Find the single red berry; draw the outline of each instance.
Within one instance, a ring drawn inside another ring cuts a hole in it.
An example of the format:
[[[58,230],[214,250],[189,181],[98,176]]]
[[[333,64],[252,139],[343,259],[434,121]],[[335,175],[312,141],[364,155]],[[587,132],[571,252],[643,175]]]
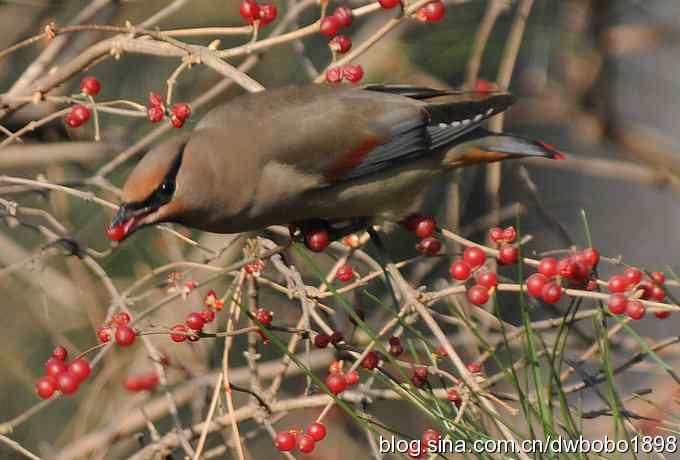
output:
[[[590,270],[586,264],[586,263],[580,260],[573,261],[573,279],[577,281],[582,281],[588,278],[589,274],[590,274]]]
[[[467,365],[467,368],[470,373],[476,374],[481,373],[481,366],[479,363],[475,362],[472,362]]]
[[[562,287],[555,283],[550,282],[545,285],[542,290],[542,295],[543,301],[549,304],[553,304],[558,302],[562,296],[563,292]]]
[[[94,97],[98,95],[101,89],[101,85],[98,79],[89,75],[88,77],[84,77],[81,81],[80,86],[81,92],[86,95]]]
[[[639,289],[640,293],[639,298],[643,299],[644,300],[648,300],[652,298],[653,292],[653,286],[650,282],[644,281],[637,285],[636,290],[637,292]]]
[[[345,79],[352,83],[357,83],[363,79],[364,73],[363,67],[359,64],[347,64],[343,69],[343,75]],[[416,230],[416,234],[422,238],[432,235],[430,233],[424,236],[420,236]]]
[[[329,366],[329,373],[334,374],[342,374],[343,372],[343,361],[335,360],[333,360]]]
[[[573,259],[569,257],[568,258],[560,260],[557,265],[557,274],[561,277],[568,279],[573,279],[577,270]]]
[[[259,322],[264,325],[268,325],[272,322],[273,318],[273,313],[269,310],[263,308],[259,308],[256,312],[255,315],[255,319]]]
[[[498,277],[496,273],[491,271],[485,270],[477,274],[477,283],[482,286],[488,289],[495,288],[498,284]]]
[[[349,265],[348,264],[341,266],[338,270],[336,274],[336,278],[340,281],[344,282],[348,282],[351,281],[354,276],[353,268]]]
[[[517,247],[510,245],[504,245],[500,247],[498,259],[501,264],[508,265],[513,264],[517,261],[519,254]]]
[[[178,119],[185,120],[191,116],[191,111],[190,106],[186,103],[177,103],[172,107],[171,111]]]
[[[283,431],[276,434],[274,442],[275,446],[279,451],[286,452],[295,449],[296,439],[295,435],[287,431]]]
[[[330,243],[330,239],[329,235],[327,231],[323,229],[317,229],[319,230],[314,230],[305,235],[305,244],[307,248],[314,252],[321,252],[327,248]]]
[[[333,16],[338,19],[342,27],[347,27],[351,26],[354,18],[352,10],[346,6],[339,6],[333,11]]]
[[[153,123],[156,123],[161,121],[164,119],[165,115],[164,110],[161,108],[156,106],[152,106],[147,109],[147,119]]]
[[[327,433],[326,427],[323,423],[317,422],[313,422],[308,425],[306,429],[306,433],[312,437],[314,441],[318,442],[324,439]]]
[[[437,22],[443,18],[445,13],[445,4],[441,1],[437,0],[426,4],[423,8],[423,13],[427,21],[432,22]]]
[[[427,383],[427,379],[420,378],[418,375],[414,374],[411,377],[411,381],[415,388],[422,388]]]
[[[78,358],[70,362],[68,366],[68,372],[72,374],[78,381],[79,383],[85,380],[90,376],[91,372],[91,367],[88,361],[82,358]]]
[[[131,319],[130,315],[126,312],[120,312],[113,315],[111,323],[118,326],[122,325],[126,325],[130,323]]]
[[[326,16],[321,20],[320,25],[320,33],[325,36],[330,37],[334,37],[338,32],[341,26],[340,20],[334,16]]]
[[[342,332],[338,331],[334,331],[330,336],[330,343],[334,345],[335,345],[343,341],[344,339]]]
[[[115,333],[115,340],[118,345],[122,347],[126,347],[131,345],[135,342],[136,336],[135,331],[130,327],[126,325],[122,325],[117,327]]]
[[[170,337],[174,342],[184,342],[188,338],[187,334],[188,330],[186,326],[182,324],[172,326]]]
[[[490,229],[489,234],[489,238],[493,241],[498,243],[502,241],[503,239],[503,229],[499,227],[494,227]]]
[[[249,24],[253,24],[255,20],[259,19],[260,13],[260,7],[255,1],[251,0],[246,0],[242,2],[239,8],[239,12],[243,19]]]
[[[35,384],[35,388],[36,392],[41,399],[49,399],[53,395],[56,390],[55,380],[48,377],[40,377]]]
[[[480,247],[472,246],[465,249],[463,253],[463,260],[469,264],[472,269],[476,268],[482,265],[486,260],[486,255]]]
[[[422,367],[416,367],[413,371],[413,375],[422,380],[426,380],[428,377],[428,370],[426,367],[420,366]]]
[[[195,331],[201,331],[205,323],[200,313],[196,312],[192,312],[186,317],[185,324],[191,329]]]
[[[660,319],[664,319],[670,316],[671,312],[669,311],[658,311],[654,313],[656,317]]]
[[[207,309],[202,311],[201,310],[200,314],[205,324],[206,323],[211,323],[215,318],[215,313],[213,310]]]
[[[78,379],[72,374],[68,372],[64,372],[59,375],[56,379],[58,388],[64,395],[69,395],[74,393],[78,390],[79,384]]]
[[[156,372],[151,372],[145,376],[141,377],[141,382],[143,389],[148,390],[153,390],[160,382],[160,378]]]
[[[540,262],[538,268],[538,272],[549,278],[556,276],[559,270],[557,269],[559,262],[558,260],[552,257],[544,257]]]
[[[78,105],[73,106],[70,113],[72,117],[74,117],[81,125],[87,123],[91,116],[91,112],[88,108],[83,105],[78,104]]]
[[[629,285],[629,279],[622,275],[612,275],[608,281],[608,289],[613,293],[621,292],[625,292]]]
[[[487,288],[480,285],[476,285],[467,290],[466,296],[468,300],[471,304],[479,306],[485,304],[489,299],[489,293]]]
[[[660,285],[664,285],[666,281],[665,273],[658,271],[651,273],[652,280],[657,284]]]
[[[634,267],[629,267],[624,271],[624,275],[628,281],[628,286],[635,286],[641,281],[642,277],[642,272],[638,268]]]
[[[149,95],[149,105],[152,107],[157,107],[163,109],[163,100],[160,94],[156,92],[150,92]]]
[[[420,238],[427,238],[431,236],[436,228],[436,223],[434,219],[430,217],[421,217],[417,222],[413,230],[416,236]]]
[[[97,330],[96,334],[98,339],[101,343],[105,343],[110,341],[111,337],[110,330],[110,328],[106,327],[99,327]]]
[[[277,17],[278,13],[278,9],[276,5],[272,4],[264,4],[260,6],[260,13],[259,11],[260,25],[263,27],[274,21]]]
[[[380,359],[378,354],[372,350],[364,357],[361,363],[361,367],[368,370],[372,370],[378,367]]]
[[[442,437],[440,433],[433,429],[427,429],[422,435],[421,439],[423,447],[426,451],[429,450],[430,444],[432,442],[432,447],[436,447]]]
[[[629,300],[627,304],[626,311],[626,315],[630,317],[631,319],[636,320],[643,318],[646,312],[646,309],[642,303],[638,300]]]
[[[527,280],[527,291],[530,296],[538,298],[542,296],[543,288],[548,281],[547,277],[541,273],[535,273],[530,276]]]
[[[314,338],[314,345],[319,348],[325,348],[329,345],[330,341],[330,336],[325,334],[317,334]]]
[[[502,237],[502,239],[506,242],[507,242],[511,243],[515,241],[517,236],[517,232],[513,226],[509,226],[503,230]]]
[[[403,354],[404,350],[403,346],[401,344],[398,344],[394,345],[390,345],[388,350],[391,356],[398,357],[402,354]]]
[[[656,285],[654,285],[653,287],[652,285],[650,299],[658,302],[662,302],[665,300],[666,296],[664,289]]]
[[[352,41],[348,36],[344,35],[337,35],[330,40],[329,45],[330,48],[337,53],[343,54],[350,50],[352,45]]]
[[[617,293],[609,296],[607,301],[607,305],[609,310],[612,314],[619,315],[625,312],[627,307],[628,300],[623,294]]]
[[[355,370],[350,372],[345,375],[345,379],[347,383],[348,386],[352,386],[357,384],[360,380],[360,378],[359,373]]]
[[[308,434],[303,434],[297,438],[297,447],[300,452],[305,453],[309,453],[313,451],[315,447],[315,442],[312,436]]]
[[[471,272],[471,268],[469,264],[463,260],[457,258],[452,264],[450,268],[450,274],[452,278],[458,280],[463,281],[470,277]]]
[[[184,126],[185,120],[185,119],[180,118],[173,115],[170,119],[172,126],[178,129],[182,128]]]
[[[326,385],[330,391],[332,393],[336,395],[342,393],[347,387],[347,383],[344,375],[340,374],[329,374],[325,381]]]
[[[129,376],[124,381],[124,385],[128,391],[132,392],[136,392],[144,390],[144,384],[143,380],[139,377],[135,376]]]
[[[327,82],[333,84],[340,83],[343,78],[343,69],[339,67],[331,67],[326,71],[325,76]]]
[[[497,90],[497,88],[495,84],[487,80],[483,79],[478,79],[475,83],[475,90],[476,92],[487,93],[493,92]]]
[[[447,399],[458,407],[460,407],[462,400],[461,396],[458,390],[454,388],[452,388],[447,391]]]
[[[68,356],[68,352],[66,348],[62,346],[56,346],[52,353],[52,357],[58,360],[62,361],[66,361],[66,360]]]
[[[382,8],[386,9],[390,9],[400,4],[400,0],[378,0],[379,3]]]
[[[58,377],[61,374],[67,371],[67,367],[64,361],[56,358],[49,358],[45,363],[45,372],[46,376],[54,378]]]
[[[442,246],[441,242],[437,239],[433,237],[429,237],[421,240],[416,246],[416,250],[426,256],[433,256],[437,255],[440,251]]]
[[[591,269],[598,265],[600,258],[600,254],[596,249],[592,248],[586,248],[582,253],[587,266]]]

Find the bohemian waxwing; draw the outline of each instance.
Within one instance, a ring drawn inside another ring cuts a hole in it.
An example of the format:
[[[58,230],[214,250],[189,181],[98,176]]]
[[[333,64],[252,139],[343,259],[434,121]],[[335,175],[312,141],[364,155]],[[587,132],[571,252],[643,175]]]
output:
[[[514,136],[489,132],[480,126],[485,120],[506,110],[516,99],[507,93],[454,92],[407,86],[388,86],[376,85],[360,87],[312,85],[276,89],[237,97],[209,112],[193,130],[163,142],[146,154],[130,174],[123,188],[123,202],[108,231],[109,239],[120,241],[141,227],[162,222],[173,222],[210,232],[229,233],[257,230],[271,225],[320,221],[335,225],[345,222],[369,222],[375,218],[397,221],[403,218],[437,175],[462,166],[530,156],[555,158],[560,155],[548,145]]]

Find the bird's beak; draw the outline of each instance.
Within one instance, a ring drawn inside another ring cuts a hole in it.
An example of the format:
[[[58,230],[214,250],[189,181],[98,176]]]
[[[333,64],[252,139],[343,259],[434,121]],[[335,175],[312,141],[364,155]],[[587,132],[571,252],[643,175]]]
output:
[[[148,207],[135,209],[124,203],[120,206],[116,215],[107,229],[107,236],[110,240],[118,242],[123,240],[140,227],[143,222],[144,218],[155,211]]]

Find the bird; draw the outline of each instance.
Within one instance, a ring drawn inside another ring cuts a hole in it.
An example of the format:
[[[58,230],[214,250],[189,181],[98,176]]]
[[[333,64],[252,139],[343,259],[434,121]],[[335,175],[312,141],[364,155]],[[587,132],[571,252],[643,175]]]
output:
[[[499,91],[492,92],[441,90],[418,86],[377,84],[360,86],[308,85],[282,87],[238,96],[208,112],[193,129],[159,143],[138,162],[127,178],[122,189],[122,203],[107,230],[108,238],[118,243],[145,226],[168,222],[214,233],[236,233],[259,230],[272,225],[292,225],[299,229],[321,225],[331,230],[332,240],[378,221],[398,222],[406,217],[437,176],[461,167],[523,157],[541,157],[559,159],[563,156],[551,145],[511,134],[491,132],[482,126],[485,121],[507,110],[517,100],[511,93]]]

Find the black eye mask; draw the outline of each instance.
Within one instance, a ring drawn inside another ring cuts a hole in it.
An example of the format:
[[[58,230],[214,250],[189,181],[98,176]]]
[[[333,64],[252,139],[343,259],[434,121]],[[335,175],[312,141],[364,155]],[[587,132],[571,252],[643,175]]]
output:
[[[165,177],[161,183],[151,194],[145,201],[126,203],[124,206],[130,211],[135,211],[143,209],[157,209],[170,201],[175,191],[177,174],[181,165],[186,142],[181,147]]]

